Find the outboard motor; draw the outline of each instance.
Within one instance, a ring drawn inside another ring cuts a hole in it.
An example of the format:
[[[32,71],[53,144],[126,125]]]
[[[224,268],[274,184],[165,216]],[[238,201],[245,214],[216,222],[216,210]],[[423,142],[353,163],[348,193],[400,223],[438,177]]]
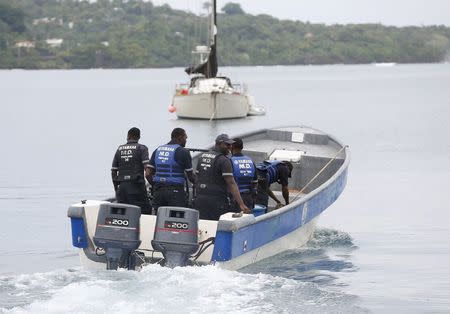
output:
[[[154,236],[152,243],[153,248],[163,254],[165,261],[165,266],[172,268],[179,266],[186,266],[190,255],[196,252],[199,248],[198,239],[198,227],[199,213],[197,210],[180,207],[159,207],[158,210]]]
[[[95,245],[105,250],[108,270],[115,270],[119,267],[131,270],[135,269],[136,263],[134,251],[138,248],[141,242],[139,238],[140,232],[139,226],[141,213],[140,207],[126,204],[109,203],[105,204],[101,204],[99,210],[95,235],[93,238]]]

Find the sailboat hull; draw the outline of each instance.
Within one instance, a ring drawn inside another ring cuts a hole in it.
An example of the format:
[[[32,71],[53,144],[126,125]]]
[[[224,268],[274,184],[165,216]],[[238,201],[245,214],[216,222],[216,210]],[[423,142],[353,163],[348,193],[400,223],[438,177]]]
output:
[[[249,110],[249,102],[247,96],[241,94],[225,93],[198,93],[200,94],[180,95],[175,95],[173,99],[173,105],[176,110],[176,114],[178,118],[207,119],[211,120],[222,119],[240,118],[248,116]]]

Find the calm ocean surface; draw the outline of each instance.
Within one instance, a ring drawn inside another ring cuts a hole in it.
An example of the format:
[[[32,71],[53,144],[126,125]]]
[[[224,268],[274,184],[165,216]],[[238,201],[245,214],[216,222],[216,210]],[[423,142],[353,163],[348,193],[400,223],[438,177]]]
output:
[[[450,313],[450,64],[381,66],[374,65],[222,68],[221,72],[237,82],[246,82],[258,103],[267,107],[267,116],[215,122],[178,119],[167,111],[175,83],[187,81],[182,69],[58,71],[0,71],[0,218],[0,313],[121,313],[125,312],[200,313]],[[189,147],[202,147],[211,143],[217,134],[225,132],[231,135],[266,127],[295,124],[307,125],[328,132],[350,146],[352,155],[347,186],[340,198],[320,217],[318,230],[307,247],[284,253],[235,273],[213,267],[168,269],[148,265],[142,272],[89,272],[80,268],[77,253],[71,246],[69,221],[65,214],[69,205],[83,199],[101,199],[111,195],[110,166],[116,147],[125,141],[126,132],[132,125],[142,128],[142,142],[151,150],[169,139],[170,131],[177,126],[187,129]]]

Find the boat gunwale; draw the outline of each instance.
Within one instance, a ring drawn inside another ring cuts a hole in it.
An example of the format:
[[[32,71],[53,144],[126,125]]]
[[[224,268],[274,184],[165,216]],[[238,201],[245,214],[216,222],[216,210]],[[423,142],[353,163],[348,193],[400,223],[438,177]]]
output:
[[[266,131],[284,128],[307,128],[321,133],[325,135],[344,149],[345,155],[344,161],[337,171],[321,185],[313,191],[281,208],[253,218],[248,220],[249,216],[244,216],[232,221],[223,221],[219,220],[218,223],[217,231],[223,231],[227,232],[232,231],[236,231],[245,227],[253,225],[273,218],[284,214],[294,209],[300,205],[310,200],[327,188],[343,174],[348,167],[350,160],[349,148],[334,137],[320,130],[306,126],[297,126],[283,126],[267,128],[236,135],[236,137],[244,138],[268,132]],[[194,156],[202,154],[200,153]]]

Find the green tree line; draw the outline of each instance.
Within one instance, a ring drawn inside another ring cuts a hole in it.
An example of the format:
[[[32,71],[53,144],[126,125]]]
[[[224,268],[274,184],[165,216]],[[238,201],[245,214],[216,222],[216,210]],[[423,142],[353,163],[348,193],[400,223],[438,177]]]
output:
[[[191,61],[191,50],[205,39],[206,29],[206,17],[183,11],[172,9],[169,5],[155,6],[151,1],[133,0],[98,0],[94,2],[75,0],[0,0],[0,68],[27,68],[34,69],[57,68],[137,68],[187,66]],[[239,4],[226,3],[218,15],[218,51],[219,65],[286,65],[309,64],[333,64],[338,63],[351,64],[381,62],[414,63],[441,62],[450,56],[450,28],[443,26],[411,27],[395,27],[376,24],[325,25],[298,21],[280,20],[268,15],[251,15],[243,11]]]

